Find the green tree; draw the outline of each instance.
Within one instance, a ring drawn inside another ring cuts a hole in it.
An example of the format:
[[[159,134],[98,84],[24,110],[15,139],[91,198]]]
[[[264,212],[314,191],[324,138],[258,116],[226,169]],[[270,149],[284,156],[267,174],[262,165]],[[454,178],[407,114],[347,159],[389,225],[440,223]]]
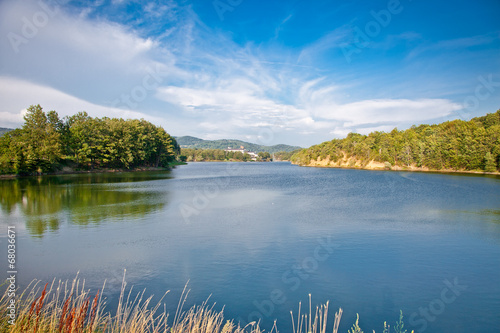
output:
[[[24,118],[25,122],[22,128],[7,133],[0,138],[0,173],[34,173],[46,172],[58,168],[61,163],[73,163],[78,168],[90,169],[107,167],[130,168],[147,166],[164,167],[176,159],[180,152],[177,142],[164,129],[144,120],[126,120],[114,118],[92,118],[85,112],[81,112],[61,120],[56,111],[49,111],[46,115],[39,104],[28,108]]]
[[[267,161],[271,159],[271,156],[269,152],[259,152],[258,154],[260,162],[261,161]]]
[[[467,121],[456,120],[434,125],[424,125],[414,126],[404,131],[399,131],[395,129],[389,133],[379,132],[373,132],[366,136],[355,133],[349,133],[345,139],[336,139],[298,151],[290,158],[293,163],[304,165],[310,164],[311,160],[324,159],[329,155],[331,160],[335,161],[344,156],[353,157],[358,161],[365,162],[372,159],[384,163],[388,163],[394,167],[408,167],[412,165],[437,170],[443,169],[466,170],[484,170],[488,161],[488,170],[496,169],[500,163],[500,109],[495,113]]]
[[[23,142],[23,133],[21,129],[16,129],[9,132],[0,137],[0,172],[6,174],[12,173],[21,174],[28,172],[25,159],[25,154],[24,150],[25,146]]]
[[[60,134],[57,130],[57,126],[59,119],[55,111],[50,112],[51,119],[49,120],[40,105],[33,105],[28,108],[24,118],[25,122],[22,128],[23,137],[22,141],[25,145],[24,153],[25,151],[27,171],[45,172],[51,170],[54,163],[60,159],[62,150],[61,151]]]
[[[490,152],[487,152],[484,159],[485,159],[485,165],[484,170],[487,172],[495,172],[497,169],[497,167],[495,159],[493,156]]]

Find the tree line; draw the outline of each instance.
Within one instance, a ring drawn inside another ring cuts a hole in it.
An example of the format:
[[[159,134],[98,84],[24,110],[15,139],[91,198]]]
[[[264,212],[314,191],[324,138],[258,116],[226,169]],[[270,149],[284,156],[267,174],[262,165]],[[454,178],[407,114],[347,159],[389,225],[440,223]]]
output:
[[[242,161],[244,162],[252,160],[252,156],[246,153],[238,152],[228,152],[222,149],[211,149],[189,148],[181,148],[181,153],[179,157],[181,161],[185,162],[198,161],[196,162],[205,161]],[[258,153],[257,161],[264,162],[275,160],[276,161],[289,161],[293,154],[300,150],[296,150],[291,152],[285,151],[280,151],[272,154],[266,151],[262,151]]]
[[[222,149],[208,149],[186,148],[181,148],[181,152],[179,158],[182,162],[190,162],[213,161],[239,161],[244,162],[252,160],[252,156],[246,153],[238,151],[237,152],[231,151],[226,151]],[[258,155],[257,161],[271,161],[271,156],[269,152],[259,152]]]
[[[143,167],[167,167],[169,162],[173,162],[180,151],[176,141],[164,129],[144,120],[113,118],[93,118],[83,111],[71,116],[60,119],[56,111],[50,111],[45,113],[40,105],[32,105],[26,111],[23,127],[8,132],[0,137],[0,173],[7,174],[31,174],[57,171],[65,166],[78,169],[89,169],[116,168],[129,169]]]
[[[301,147],[285,145],[281,144],[270,146],[261,145],[242,141],[240,140],[225,139],[213,140],[205,140],[194,137],[188,136],[183,136],[179,137],[176,137],[176,139],[181,148],[211,149],[219,149],[223,150],[229,147],[236,148],[242,146],[249,151],[262,152],[269,152],[270,154],[280,152],[289,152],[294,150],[301,149]]]
[[[349,133],[345,139],[336,139],[301,150],[292,156],[292,162],[301,165],[308,165],[313,160],[325,160],[328,156],[331,161],[336,162],[343,158],[353,158],[365,165],[372,160],[392,166],[408,167],[412,166],[439,170],[443,169],[493,172],[498,171],[500,164],[500,109],[495,113],[491,113],[481,117],[474,118],[469,121],[455,120],[433,125],[425,125],[415,126],[403,131],[398,131],[397,128],[388,133],[376,131],[366,135],[355,133]]]

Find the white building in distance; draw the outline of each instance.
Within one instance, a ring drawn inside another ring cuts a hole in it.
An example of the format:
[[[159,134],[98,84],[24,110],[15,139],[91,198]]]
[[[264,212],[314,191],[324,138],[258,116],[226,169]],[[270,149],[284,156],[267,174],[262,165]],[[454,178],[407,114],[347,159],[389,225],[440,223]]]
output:
[[[231,147],[229,147],[223,151],[230,152],[240,152],[244,154],[246,153],[246,154],[250,155],[252,160],[255,161],[257,160],[258,156],[258,154],[254,152],[248,151],[243,147],[245,146],[240,146],[240,148],[238,149],[234,149]]]

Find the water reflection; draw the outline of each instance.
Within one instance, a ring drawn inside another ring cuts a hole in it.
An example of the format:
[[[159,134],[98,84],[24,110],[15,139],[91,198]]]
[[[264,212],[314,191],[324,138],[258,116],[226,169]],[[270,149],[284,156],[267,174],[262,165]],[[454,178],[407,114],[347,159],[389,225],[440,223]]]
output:
[[[0,180],[0,204],[2,217],[21,215],[26,223],[26,228],[32,236],[41,237],[48,231],[57,231],[62,223],[66,221],[70,224],[83,226],[92,225],[97,225],[105,221],[113,221],[138,219],[165,206],[167,193],[164,188],[160,191],[152,187],[152,183],[146,181],[171,178],[169,171],[159,172],[122,173],[112,174],[90,174],[55,176],[35,177],[16,179]]]

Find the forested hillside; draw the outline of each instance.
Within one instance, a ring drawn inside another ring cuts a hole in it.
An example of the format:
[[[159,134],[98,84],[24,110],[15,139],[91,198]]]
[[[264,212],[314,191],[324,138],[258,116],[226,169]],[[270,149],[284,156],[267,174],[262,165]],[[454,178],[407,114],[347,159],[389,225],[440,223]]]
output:
[[[240,161],[244,162],[252,160],[252,156],[247,153],[230,151],[230,152],[220,149],[201,149],[185,148],[181,148],[180,160],[190,162],[215,161]],[[266,152],[259,152],[256,161],[267,162],[272,160],[270,153]]]
[[[300,147],[281,144],[270,146],[260,145],[239,140],[224,139],[214,140],[205,140],[190,136],[183,136],[181,137],[176,137],[177,142],[181,148],[208,149],[226,149],[230,147],[238,149],[242,145],[247,151],[260,152],[266,152],[270,153],[283,152],[289,152],[302,148]]]
[[[379,132],[373,132],[368,135],[350,133],[345,139],[335,139],[300,151],[292,156],[292,163],[308,166],[356,167],[365,168],[382,168],[465,171],[480,171],[493,172],[498,171],[500,163],[500,109],[496,112],[475,118],[469,121],[455,120],[435,125],[425,125],[415,126],[403,131],[394,130],[389,133]]]
[[[238,152],[230,152],[219,149],[203,149],[181,148],[180,160],[189,162],[214,161],[242,161],[244,162],[252,160],[252,156],[246,153]],[[262,162],[277,161],[289,161],[291,156],[299,150],[291,152],[282,151],[271,154],[268,152],[259,152],[256,161]]]
[[[60,119],[56,111],[45,113],[40,105],[28,107],[24,118],[25,122],[22,128],[13,130],[0,137],[0,173],[7,174],[29,174],[51,172],[66,166],[77,169],[119,168],[128,169],[142,167],[166,167],[170,161],[174,161],[180,150],[175,140],[164,129],[144,120],[126,120],[114,118],[92,118],[85,112],[80,112],[72,116]]]

